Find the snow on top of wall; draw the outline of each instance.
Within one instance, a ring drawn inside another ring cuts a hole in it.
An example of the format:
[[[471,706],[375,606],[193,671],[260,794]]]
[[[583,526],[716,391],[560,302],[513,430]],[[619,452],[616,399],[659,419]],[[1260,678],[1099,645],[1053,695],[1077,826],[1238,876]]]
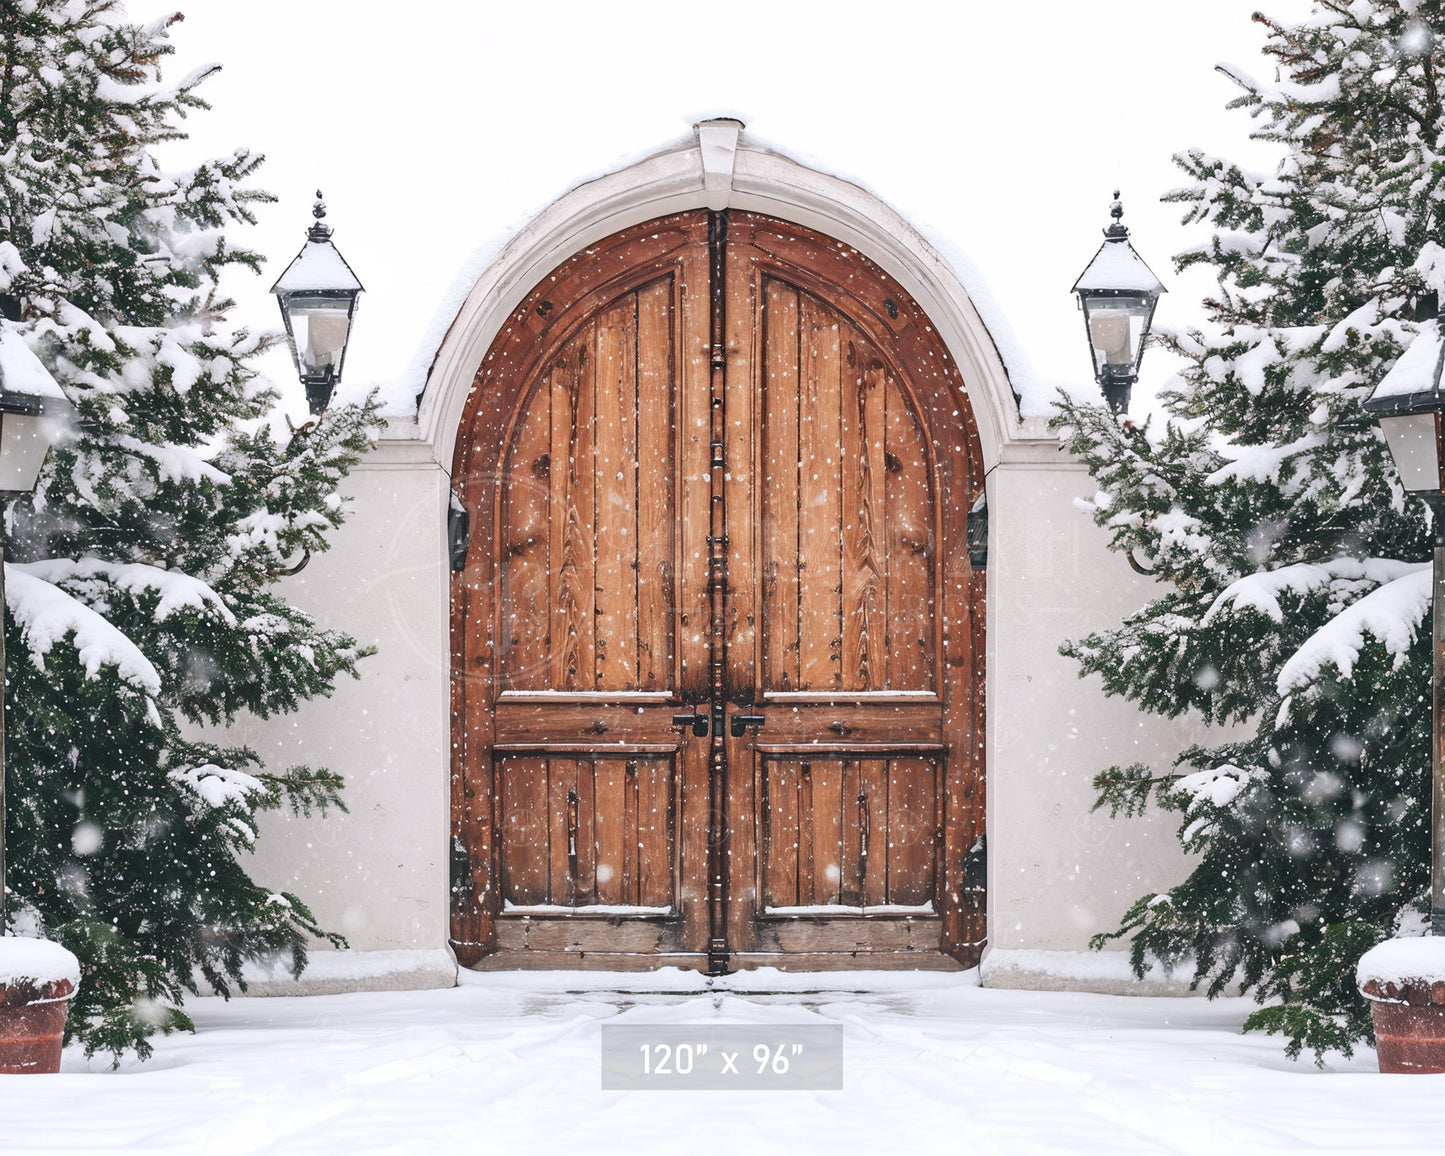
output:
[[[47,940],[17,936],[3,935],[0,939],[0,987],[27,982],[32,985],[39,986],[68,980],[73,987],[78,987],[80,982],[80,965],[75,955],[59,944]]]
[[[446,289],[440,296],[411,357],[398,377],[378,383],[383,417],[412,418],[441,345],[476,283],[512,240],[558,198],[597,180],[670,151],[695,147],[698,138],[691,133],[665,146],[617,156],[611,166],[582,175],[522,219],[491,235],[459,262]],[[983,322],[1005,368],[1025,418],[1052,415],[1055,395],[1060,388],[1083,394],[1097,393],[1091,378],[1085,388],[1039,375],[1027,346],[961,243],[947,241],[948,230],[931,226],[890,205],[913,226],[924,242],[957,277]],[[785,156],[799,165],[842,181],[888,202],[868,182],[823,158],[773,142],[745,129],[740,146]],[[364,387],[356,383],[339,391],[338,400],[359,400],[372,383]],[[698,192],[703,193],[702,172],[699,167]],[[715,114],[698,120],[719,118]]]

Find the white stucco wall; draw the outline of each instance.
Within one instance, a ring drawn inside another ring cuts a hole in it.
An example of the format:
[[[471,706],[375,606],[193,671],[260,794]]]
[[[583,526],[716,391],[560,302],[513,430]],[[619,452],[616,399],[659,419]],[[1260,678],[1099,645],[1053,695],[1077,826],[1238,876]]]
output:
[[[1037,443],[1000,464],[990,477],[989,636],[989,818],[991,946],[996,949],[1083,951],[1091,934],[1114,928],[1125,909],[1142,893],[1181,880],[1187,863],[1173,835],[1174,816],[1127,820],[1092,811],[1092,776],[1111,765],[1141,762],[1166,770],[1178,752],[1204,734],[1198,723],[1143,715],[1128,702],[1105,697],[1098,677],[1079,678],[1079,664],[1057,653],[1062,641],[1114,625],[1149,599],[1150,581],[1133,573],[1123,557],[1107,550],[1107,536],[1073,505],[1075,498],[1092,497],[1096,487],[1085,469],[1048,443]]]
[[[343,933],[354,951],[432,952],[432,959],[397,957],[397,971],[435,972],[438,983],[451,977],[443,956],[448,930],[449,719],[448,571],[444,562],[447,478],[423,443],[386,440],[349,476],[344,490],[354,503],[352,517],[333,538],[333,548],[283,584],[282,594],[325,625],[348,631],[378,652],[360,663],[361,679],[342,678],[332,698],[308,703],[294,715],[239,726],[229,737],[252,744],[275,768],[301,762],[328,767],[344,776],[348,813],[309,819],[271,814],[262,825],[254,873],[264,885],[295,891],[307,902],[323,927]]]

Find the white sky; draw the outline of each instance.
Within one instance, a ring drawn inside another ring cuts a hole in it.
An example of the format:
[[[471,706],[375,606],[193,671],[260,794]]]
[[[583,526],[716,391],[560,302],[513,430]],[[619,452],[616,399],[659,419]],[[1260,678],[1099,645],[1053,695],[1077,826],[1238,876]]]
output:
[[[233,284],[244,323],[275,328],[279,319],[267,290],[303,242],[313,191],[324,189],[337,244],[366,287],[347,364],[348,387],[377,382],[402,397],[462,271],[498,248],[546,204],[580,182],[677,142],[708,115],[737,115],[752,139],[868,188],[907,218],[945,255],[993,318],[1001,318],[1015,386],[1032,399],[1049,397],[1057,383],[1093,389],[1083,330],[1068,290],[1099,244],[1113,188],[1121,187],[1135,246],[1170,288],[1157,317],[1161,325],[1187,324],[1208,281],[1175,276],[1171,255],[1202,236],[1177,224],[1181,209],[1157,199],[1181,181],[1170,154],[1194,145],[1264,169],[1273,155],[1248,139],[1249,115],[1223,108],[1238,90],[1212,68],[1225,60],[1256,74],[1271,74],[1253,8],[1291,18],[1307,12],[1307,0],[1035,0],[1028,4],[983,0],[903,4],[742,0],[707,5],[651,0],[499,4],[489,0],[416,0],[402,10],[363,0],[190,0],[172,34],[171,80],[212,59],[225,66],[201,91],[215,108],[191,119],[192,141],[170,155],[188,162],[245,144],[268,156],[257,183],[281,197],[243,241],[268,256],[266,274]],[[1140,393],[1147,393],[1169,370],[1156,351],[1146,358]],[[150,20],[167,9],[149,0],[127,0],[131,19]],[[288,359],[266,363],[278,381],[294,386]]]

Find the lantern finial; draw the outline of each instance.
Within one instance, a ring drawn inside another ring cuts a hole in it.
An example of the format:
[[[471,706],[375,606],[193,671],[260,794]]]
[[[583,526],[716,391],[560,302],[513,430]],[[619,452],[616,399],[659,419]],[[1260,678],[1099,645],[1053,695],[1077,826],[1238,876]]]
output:
[[[320,188],[316,192],[316,200],[312,208],[312,212],[315,222],[308,230],[308,240],[322,242],[329,240],[333,230],[323,221],[326,214],[326,208]]]
[[[1113,223],[1104,230],[1105,237],[1111,240],[1122,240],[1128,237],[1128,228],[1122,224],[1123,207],[1120,198],[1120,191],[1116,189],[1113,193],[1113,200],[1110,207],[1110,215]]]

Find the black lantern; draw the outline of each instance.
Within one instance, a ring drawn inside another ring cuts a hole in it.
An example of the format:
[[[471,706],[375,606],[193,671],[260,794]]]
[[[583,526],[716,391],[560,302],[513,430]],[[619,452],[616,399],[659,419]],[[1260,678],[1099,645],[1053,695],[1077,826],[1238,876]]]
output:
[[[353,314],[362,286],[331,240],[332,229],[323,220],[326,210],[319,189],[312,215],[317,219],[308,231],[306,243],[271,289],[279,304],[298,375],[305,388],[311,413],[318,416],[326,409],[341,378]]]
[[[1104,231],[1105,241],[1073,286],[1083,312],[1097,381],[1108,404],[1115,413],[1127,410],[1132,386],[1138,379],[1138,370],[1158,299],[1166,290],[1128,242],[1129,231],[1120,221],[1123,211],[1117,190],[1110,212],[1114,222]]]

